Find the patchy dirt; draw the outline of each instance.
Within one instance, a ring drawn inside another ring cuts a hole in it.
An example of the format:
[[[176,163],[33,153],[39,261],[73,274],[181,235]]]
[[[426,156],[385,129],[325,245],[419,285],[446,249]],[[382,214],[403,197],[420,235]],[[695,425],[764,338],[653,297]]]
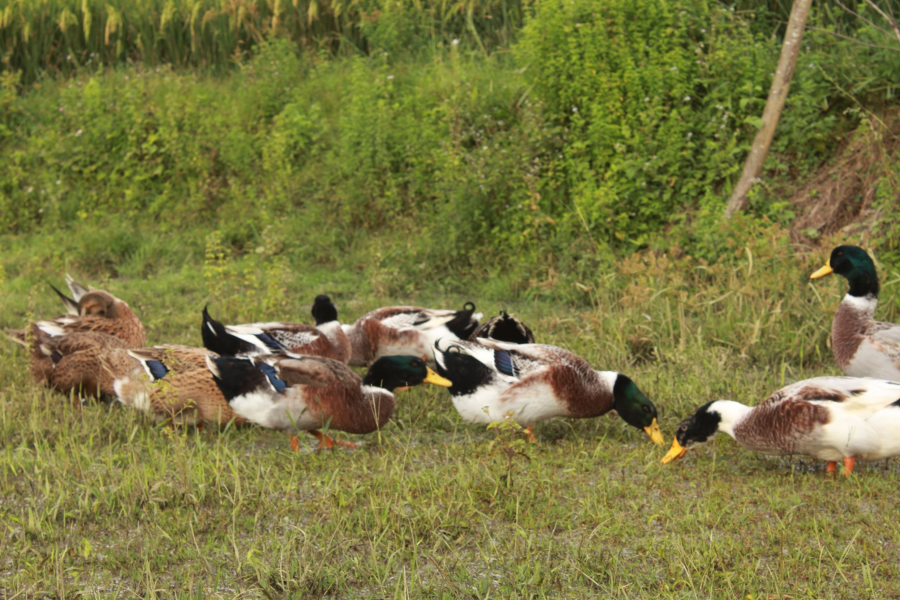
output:
[[[820,168],[818,172],[808,183],[794,193],[790,200],[798,216],[793,225],[791,236],[796,242],[807,242],[811,239],[834,234],[840,231],[850,234],[865,230],[871,230],[879,218],[880,211],[873,206],[878,181],[886,175],[887,163],[900,147],[900,120],[895,120],[881,132],[858,133],[838,151],[836,159]]]

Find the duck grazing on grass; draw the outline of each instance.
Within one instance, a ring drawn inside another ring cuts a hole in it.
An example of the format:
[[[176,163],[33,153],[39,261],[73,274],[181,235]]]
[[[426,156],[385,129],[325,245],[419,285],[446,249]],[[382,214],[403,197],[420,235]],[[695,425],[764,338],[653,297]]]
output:
[[[211,318],[205,307],[203,311],[202,338],[206,348],[223,356],[232,356],[250,354],[292,353],[326,357],[346,364],[350,359],[351,350],[349,340],[338,320],[337,309],[327,295],[318,295],[311,310],[316,322],[315,327],[303,324],[275,322],[224,326],[223,324]]]
[[[663,440],[657,421],[657,412],[654,405],[627,376],[616,372],[593,370],[585,360],[564,349],[549,345],[504,343],[481,338],[477,342],[465,341],[438,342],[435,346],[435,356],[439,373],[453,383],[450,391],[454,405],[462,418],[469,422],[486,424],[504,420],[508,414],[518,423],[526,427],[526,434],[532,439],[531,429],[536,422],[555,417],[588,418],[600,416],[614,409],[628,424],[645,431],[654,443],[662,444]]]
[[[845,245],[834,248],[829,263],[811,275],[812,280],[836,273],[845,277],[850,285],[849,290],[835,313],[832,326],[832,349],[837,364],[845,375],[857,377],[872,377],[900,381],[900,325],[875,321],[874,314],[878,299],[879,283],[874,263],[865,250],[856,246]]]
[[[665,464],[683,457],[690,447],[707,441],[720,431],[726,433],[747,449],[765,454],[780,455],[802,454],[828,461],[826,471],[834,473],[837,461],[843,461],[846,476],[851,473],[856,459],[877,460],[900,454],[900,384],[886,380],[844,377],[819,377],[798,382],[778,390],[757,407],[751,407],[729,400],[719,400],[702,405],[695,414],[679,423],[671,449],[661,461]]]
[[[237,424],[244,424],[245,420],[235,414],[219,389],[207,367],[206,359],[217,355],[205,349],[178,345],[162,345],[139,349],[109,349],[100,356],[103,372],[101,383],[104,392],[114,395],[123,405],[130,406],[152,415],[156,420],[187,425],[197,425],[208,423],[223,425],[233,420]]]
[[[501,311],[500,315],[492,318],[478,326],[468,338],[471,341],[477,341],[477,338],[489,338],[497,341],[521,344],[533,344],[535,340],[533,333],[521,320],[505,311]]]
[[[357,434],[369,433],[384,426],[392,416],[394,405],[394,390],[424,383],[449,387],[449,383],[428,368],[422,358],[411,356],[390,356],[380,358],[373,363],[363,379],[341,362],[321,357],[282,354],[245,357],[207,357],[207,364],[214,380],[235,412],[250,421],[266,428],[294,431],[307,431],[319,440],[319,448],[332,448],[336,444],[353,448],[355,444],[335,440],[319,431],[323,427]],[[298,443],[296,437],[292,436],[291,447],[297,451]]]
[[[475,304],[468,302],[461,311],[430,309],[407,306],[385,307],[372,311],[361,317],[352,325],[343,326],[351,344],[352,352],[349,364],[353,366],[366,366],[380,357],[394,355],[412,355],[424,357],[433,363],[433,345],[439,339],[467,339],[477,326],[482,313],[475,313]]]

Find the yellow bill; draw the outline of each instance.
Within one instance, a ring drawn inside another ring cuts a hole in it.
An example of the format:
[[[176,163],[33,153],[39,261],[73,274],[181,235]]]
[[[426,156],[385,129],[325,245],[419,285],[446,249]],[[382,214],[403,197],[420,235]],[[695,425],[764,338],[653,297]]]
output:
[[[452,382],[445,378],[439,375],[428,367],[426,367],[427,375],[423,381],[437,386],[446,387],[452,387]]]
[[[662,435],[656,418],[654,418],[650,426],[645,427],[644,430],[648,435],[653,443],[660,445],[664,445],[664,439]]]
[[[816,279],[832,274],[833,270],[830,265],[826,265],[822,267],[816,271],[812,274],[811,273],[810,279]]]
[[[662,462],[664,464],[668,464],[668,463],[683,457],[687,451],[686,448],[681,446],[677,440],[677,438],[675,438],[671,447],[667,454],[663,457]]]

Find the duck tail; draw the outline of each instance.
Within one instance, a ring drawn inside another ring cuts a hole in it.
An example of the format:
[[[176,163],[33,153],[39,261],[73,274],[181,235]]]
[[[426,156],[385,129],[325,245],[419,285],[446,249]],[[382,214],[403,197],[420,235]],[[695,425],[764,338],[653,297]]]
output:
[[[471,302],[467,302],[462,310],[456,312],[454,318],[445,325],[450,331],[460,339],[466,340],[478,326],[479,320],[483,315],[482,313],[475,313],[476,305]]]
[[[205,305],[202,314],[201,337],[205,348],[222,356],[234,356],[242,353],[255,351],[256,347],[251,344],[240,339],[229,333],[224,325],[211,317],[208,311],[208,305]]]
[[[48,282],[48,284],[61,299],[65,307],[67,314],[73,316],[79,316],[78,302],[67,296],[57,288]]]
[[[70,290],[76,302],[80,301],[81,297],[91,290],[76,281],[67,273],[65,277],[66,282],[67,286]]]

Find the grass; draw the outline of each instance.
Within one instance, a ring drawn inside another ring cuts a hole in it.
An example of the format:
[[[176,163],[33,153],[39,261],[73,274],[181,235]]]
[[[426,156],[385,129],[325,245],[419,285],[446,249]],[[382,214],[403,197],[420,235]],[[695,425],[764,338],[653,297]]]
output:
[[[535,428],[539,443],[510,458],[506,451],[523,450],[510,431],[467,425],[455,413],[445,390],[416,388],[401,395],[393,421],[382,431],[364,437],[359,451],[314,452],[312,437],[299,454],[291,453],[286,435],[257,428],[171,431],[117,405],[93,404],[76,411],[66,399],[33,386],[27,379],[24,354],[4,342],[0,376],[0,507],[0,587],[6,597],[169,597],[524,598],[601,596],[615,598],[830,598],[891,597],[900,593],[900,527],[896,519],[897,460],[859,465],[850,480],[828,481],[821,462],[800,457],[774,458],[747,453],[724,435],[672,466],[659,464],[664,451],[616,418],[547,421]],[[626,263],[591,287],[587,304],[567,305],[554,301],[552,288],[536,299],[501,303],[502,293],[485,282],[471,282],[471,293],[461,297],[424,286],[413,298],[378,295],[378,285],[346,268],[324,270],[293,265],[285,285],[285,305],[265,311],[252,293],[234,301],[224,318],[305,318],[315,293],[332,293],[346,322],[375,306],[408,301],[451,307],[473,298],[488,314],[505,307],[525,318],[542,341],[563,345],[585,356],[596,367],[625,371],[656,401],[667,438],[680,418],[711,398],[727,397],[755,404],[785,382],[837,372],[824,345],[831,315],[843,291],[843,281],[799,284],[822,257],[775,252],[750,264],[748,252],[727,271],[708,266],[705,287],[693,282],[691,293],[680,296],[674,281],[697,268],[652,255]],[[109,280],[103,284],[135,305],[147,324],[149,341],[199,343],[198,311],[214,284],[188,263],[181,272],[165,272],[145,280]],[[20,275],[5,282],[0,309],[4,326],[20,325],[30,315],[54,314],[56,302],[39,279]],[[774,310],[767,284],[780,291],[781,318],[762,318]],[[892,282],[885,284],[886,312],[892,314]],[[647,294],[631,296],[622,281],[634,283]],[[235,258],[219,272],[226,283]]]

